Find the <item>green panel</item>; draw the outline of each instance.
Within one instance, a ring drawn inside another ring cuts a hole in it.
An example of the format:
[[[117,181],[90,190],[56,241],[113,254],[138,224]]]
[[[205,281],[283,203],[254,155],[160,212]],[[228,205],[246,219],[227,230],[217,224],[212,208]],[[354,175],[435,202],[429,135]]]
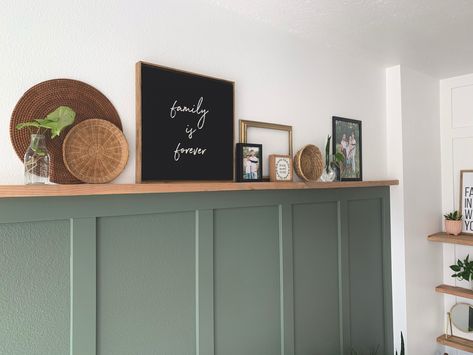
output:
[[[64,355],[69,353],[70,307],[70,296],[69,289],[70,283],[69,270],[70,248],[70,229],[68,220],[51,222],[22,223],[14,224],[0,224],[0,354],[16,355],[35,354]]]
[[[338,204],[334,202],[298,205],[293,207],[294,272],[295,342],[295,351],[296,355],[333,354],[341,354],[340,341],[339,276]]]
[[[279,247],[279,211],[277,207],[255,207],[249,208],[216,210],[214,215],[215,299],[215,355],[272,355],[281,354],[280,276]]]
[[[385,313],[383,274],[383,225],[381,205],[381,199],[348,201],[348,232],[349,248],[350,312],[351,345],[359,352],[380,346],[379,353],[384,354],[385,340],[385,326],[384,311]]]
[[[99,218],[97,225],[97,355],[159,354],[177,354],[184,355],[196,353],[196,347],[195,252],[195,213],[174,213],[168,214]]]

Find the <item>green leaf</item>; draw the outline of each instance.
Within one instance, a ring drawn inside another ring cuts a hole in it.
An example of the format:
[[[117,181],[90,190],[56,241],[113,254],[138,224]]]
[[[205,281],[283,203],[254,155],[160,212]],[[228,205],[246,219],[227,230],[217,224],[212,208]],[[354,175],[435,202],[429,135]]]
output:
[[[344,161],[344,159],[345,159],[343,154],[339,152],[336,152],[335,156],[335,160],[339,162],[340,163]]]
[[[76,114],[72,109],[66,106],[60,106],[55,110],[48,114],[46,118],[42,119],[36,119],[30,122],[21,123],[16,126],[16,129],[21,129],[25,127],[30,127],[43,128],[51,130],[51,138],[56,138],[54,137],[59,136],[63,129],[70,125],[74,123],[75,118]]]
[[[61,106],[49,114],[47,116],[42,125],[51,129],[51,138],[56,138],[54,137],[59,136],[62,130],[73,123],[75,119],[76,113],[70,108],[66,106]]]
[[[458,272],[462,269],[457,265],[454,265],[450,266],[450,267],[452,271]]]

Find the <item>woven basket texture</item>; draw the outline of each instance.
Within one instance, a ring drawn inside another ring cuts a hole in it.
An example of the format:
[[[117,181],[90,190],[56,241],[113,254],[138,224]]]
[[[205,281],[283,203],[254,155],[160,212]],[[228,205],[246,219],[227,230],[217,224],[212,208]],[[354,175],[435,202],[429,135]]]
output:
[[[107,121],[99,119],[88,119],[73,127],[66,136],[63,147],[63,158],[66,166],[73,176],[82,181],[88,183],[107,183],[112,181],[122,172],[126,165],[128,158],[128,145],[125,137],[121,131],[113,124]]]
[[[319,148],[314,145],[307,145],[300,149],[297,153],[294,159],[295,170],[298,176],[302,179],[309,182],[317,181],[322,174],[323,170],[323,160],[321,152]]]
[[[46,134],[46,145],[51,156],[50,165],[50,178],[51,182],[63,184],[72,184],[81,182],[69,172],[64,163],[62,149],[64,139],[70,129],[79,123],[90,118],[100,118],[111,122],[121,130],[122,126],[118,113],[112,104],[103,94],[93,87],[83,82],[67,79],[54,79],[37,84],[28,90],[20,99],[13,111],[10,124],[10,135],[12,143],[18,157],[22,160],[30,142],[30,132],[27,128],[20,130],[15,129],[17,124],[44,117],[59,106],[70,106],[76,113],[75,123],[63,131],[59,137],[50,140],[50,135]]]

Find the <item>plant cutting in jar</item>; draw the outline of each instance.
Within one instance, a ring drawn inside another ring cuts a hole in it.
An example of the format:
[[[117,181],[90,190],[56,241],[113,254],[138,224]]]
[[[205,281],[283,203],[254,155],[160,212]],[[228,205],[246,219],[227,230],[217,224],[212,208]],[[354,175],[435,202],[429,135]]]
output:
[[[44,118],[18,124],[15,129],[29,128],[31,132],[31,142],[24,159],[25,169],[25,180],[27,184],[32,183],[44,183],[49,177],[49,159],[44,139],[44,133],[50,130],[51,140],[60,135],[63,130],[74,123],[76,113],[70,107],[64,106],[60,106],[49,114]],[[32,129],[36,129],[35,133]]]
[[[335,180],[337,176],[337,170],[339,175],[341,167],[344,160],[344,155],[339,152],[337,152],[333,155],[330,154],[331,141],[331,137],[329,134],[327,137],[325,149],[325,165],[323,174],[321,178],[322,181],[329,182]]]

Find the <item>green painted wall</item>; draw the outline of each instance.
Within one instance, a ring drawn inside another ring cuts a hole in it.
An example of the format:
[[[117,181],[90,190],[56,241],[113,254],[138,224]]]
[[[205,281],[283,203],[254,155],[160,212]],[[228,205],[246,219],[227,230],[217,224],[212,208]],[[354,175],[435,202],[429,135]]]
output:
[[[347,355],[354,346],[359,352],[378,345],[388,354],[392,354],[392,322],[389,218],[389,187],[352,189],[200,193],[58,198],[0,199],[0,353],[12,355],[40,354],[105,355],[135,354],[184,355],[190,354],[209,355]]]

